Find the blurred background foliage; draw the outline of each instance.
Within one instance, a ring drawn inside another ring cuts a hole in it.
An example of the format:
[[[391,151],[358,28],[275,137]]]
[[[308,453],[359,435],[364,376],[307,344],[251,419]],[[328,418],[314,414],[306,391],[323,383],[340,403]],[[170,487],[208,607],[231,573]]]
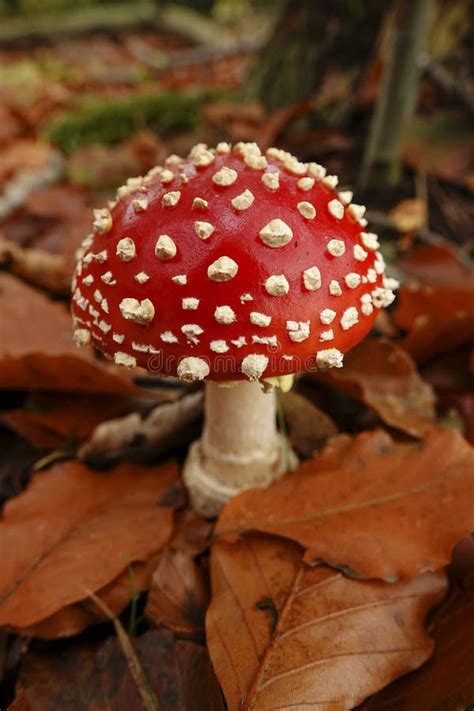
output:
[[[325,162],[329,172],[344,175],[346,184],[385,209],[400,197],[431,203],[420,212],[436,222],[439,211],[443,229],[454,219],[453,236],[466,231],[474,217],[466,194],[474,183],[472,121],[474,112],[473,73],[472,0],[394,0],[385,4],[377,0],[179,0],[0,0],[0,118],[5,136],[0,144],[15,152],[10,136],[32,139],[61,151],[64,173],[73,183],[89,187],[112,186],[167,152],[186,152],[195,141],[246,140],[281,144],[305,160]],[[445,208],[443,194],[453,184],[462,191],[456,196],[461,208]],[[431,174],[437,182],[430,191]],[[447,188],[438,181],[451,181]]]

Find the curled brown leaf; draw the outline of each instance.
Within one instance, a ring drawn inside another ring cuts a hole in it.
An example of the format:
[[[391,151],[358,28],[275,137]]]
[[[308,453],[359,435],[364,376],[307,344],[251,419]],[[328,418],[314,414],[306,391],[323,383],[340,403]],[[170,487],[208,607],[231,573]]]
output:
[[[56,465],[47,471],[36,474],[25,492],[7,503],[0,526],[0,555],[2,562],[2,574],[0,580],[0,625],[20,629],[30,627],[50,618],[61,610],[86,598],[85,588],[94,592],[102,589],[115,579],[134,561],[146,561],[157,553],[169,539],[173,524],[173,506],[166,503],[177,499],[173,492],[177,484],[177,470],[172,462],[157,469],[124,464],[106,472],[94,473],[78,462],[69,462]]]
[[[302,464],[298,470],[285,476],[267,489],[244,492],[227,504],[220,516],[215,529],[216,535],[227,540],[234,540],[247,531],[259,531],[289,538],[301,544],[306,550],[305,558],[309,561],[321,560],[349,570],[355,576],[374,577],[392,581],[428,570],[437,570],[449,562],[453,546],[465,535],[474,529],[474,450],[457,432],[439,429],[431,432],[420,445],[395,443],[387,433],[380,431],[363,433],[352,439],[345,437],[333,439],[318,457]]]
[[[377,413],[386,424],[416,437],[421,437],[435,426],[435,397],[432,388],[418,373],[415,364],[408,353],[394,343],[380,339],[367,339],[346,355],[344,367],[340,370],[334,369],[316,377],[361,401]]]
[[[208,600],[208,592],[203,573],[190,555],[182,551],[167,548],[162,554],[152,578],[145,614],[150,622],[157,626],[164,626],[179,634],[192,635],[203,631],[204,625],[204,615]]]
[[[396,325],[407,332],[403,345],[417,361],[422,362],[439,353],[444,353],[468,343],[472,343],[474,338],[474,271],[463,264],[459,259],[452,246],[446,244],[419,247],[401,259],[400,266],[409,278],[409,282],[403,285],[400,290],[394,317]]]
[[[0,303],[1,323],[0,360],[0,387],[21,389],[124,393],[132,393],[137,390],[126,374],[95,359],[91,348],[79,349],[72,343],[72,331],[70,315],[65,307],[49,299],[42,293],[28,286],[10,274],[0,272]]]
[[[323,711],[344,711],[351,708],[391,680],[422,664],[430,656],[433,645],[423,627],[426,612],[444,593],[445,583],[443,574],[428,573],[394,585],[350,580],[340,573],[325,567],[312,568],[304,564],[298,547],[290,543],[260,536],[249,536],[237,544],[218,542],[213,548],[211,557],[212,599],[206,620],[208,643],[213,664],[225,694],[229,711],[265,711],[293,708],[317,708]]]

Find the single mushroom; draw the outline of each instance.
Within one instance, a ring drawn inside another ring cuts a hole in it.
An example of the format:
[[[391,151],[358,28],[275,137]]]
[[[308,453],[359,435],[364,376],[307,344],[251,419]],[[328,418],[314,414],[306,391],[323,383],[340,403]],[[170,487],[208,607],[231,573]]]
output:
[[[276,427],[275,394],[270,386],[299,371],[343,366],[343,354],[359,342],[372,327],[379,309],[392,303],[395,281],[384,277],[384,264],[376,235],[366,231],[365,208],[352,203],[352,192],[336,193],[337,179],[316,163],[304,164],[283,150],[269,148],[264,156],[255,143],[219,144],[215,150],[199,143],[184,160],[175,155],[143,177],[130,179],[107,209],[95,210],[94,231],[83,241],[73,282],[74,339],[80,345],[92,343],[104,353],[112,355],[116,363],[130,367],[139,366],[189,382],[204,380],[206,389],[205,423],[202,438],[192,446],[183,473],[194,508],[206,514],[215,514],[226,500],[246,488],[267,485],[285,470],[284,448]]]

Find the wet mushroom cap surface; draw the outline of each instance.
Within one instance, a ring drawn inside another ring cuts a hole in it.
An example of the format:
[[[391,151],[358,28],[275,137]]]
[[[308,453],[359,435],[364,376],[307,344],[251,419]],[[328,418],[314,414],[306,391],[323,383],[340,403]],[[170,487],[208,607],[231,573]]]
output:
[[[96,210],[93,231],[83,242],[74,276],[72,306],[77,344],[91,343],[118,363],[192,380],[196,379],[229,380],[279,376],[316,367],[341,366],[342,355],[366,336],[380,309],[393,301],[392,281],[384,278],[384,266],[376,235],[367,230],[363,207],[351,204],[351,193],[336,193],[337,179],[315,163],[303,164],[286,152],[271,148],[263,156],[255,144],[219,145],[215,150],[199,144],[185,160],[174,156],[142,178],[133,178],[118,191],[117,200],[108,208]]]

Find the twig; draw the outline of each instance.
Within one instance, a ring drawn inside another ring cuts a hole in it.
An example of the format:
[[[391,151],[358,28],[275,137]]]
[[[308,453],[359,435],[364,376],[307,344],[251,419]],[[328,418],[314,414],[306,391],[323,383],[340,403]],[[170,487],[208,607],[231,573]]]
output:
[[[143,420],[138,413],[133,413],[126,416],[101,423],[94,431],[89,441],[84,444],[79,452],[79,458],[88,461],[99,459],[110,460],[129,455],[144,457],[151,453],[155,456],[175,445],[179,438],[185,431],[189,433],[193,425],[201,415],[202,411],[203,398],[202,391],[187,395],[176,402],[159,405]]]
[[[155,52],[152,56],[148,51],[142,51],[142,48],[138,46],[132,47],[131,51],[135,58],[156,71],[160,74],[177,69],[199,66],[216,62],[227,59],[231,59],[245,56],[252,55],[261,48],[262,42],[261,38],[250,38],[249,40],[236,42],[227,46],[215,46],[215,43],[210,46],[199,46],[194,48],[177,51],[168,56],[164,55],[160,55],[157,62],[157,56]]]
[[[105,6],[99,4],[86,6],[81,3],[67,11],[32,13],[25,13],[16,17],[2,18],[0,30],[0,46],[10,46],[29,45],[35,43],[93,34],[102,31],[107,34],[114,35],[127,29],[133,29],[141,26],[148,27],[153,24],[156,18],[156,4],[150,0],[135,0],[133,4],[120,2],[112,3]]]
[[[127,634],[121,622],[107,605],[90,590],[84,588],[84,591],[96,605],[103,614],[113,623],[117,636],[119,644],[125,657],[131,674],[141,698],[145,711],[160,711],[161,708],[157,697],[148,681],[138,658]]]
[[[35,462],[33,466],[33,472],[41,471],[60,461],[66,461],[74,458],[74,453],[70,451],[60,450],[53,450],[46,455]]]

